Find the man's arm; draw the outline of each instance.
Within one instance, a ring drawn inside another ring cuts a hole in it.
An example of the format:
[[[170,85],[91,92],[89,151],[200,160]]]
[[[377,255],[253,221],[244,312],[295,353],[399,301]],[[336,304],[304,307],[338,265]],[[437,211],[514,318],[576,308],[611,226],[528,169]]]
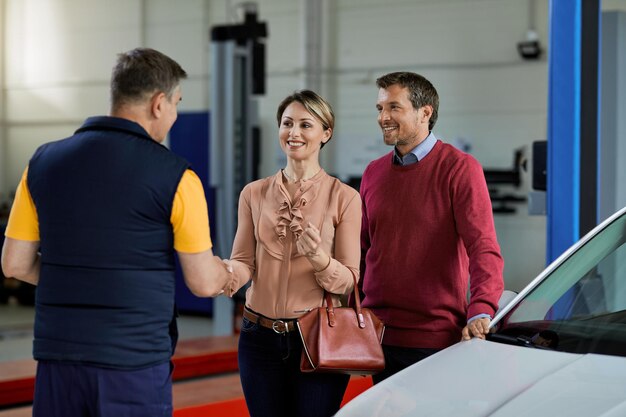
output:
[[[186,284],[192,293],[199,297],[214,297],[224,292],[223,289],[231,278],[231,271],[227,265],[218,257],[213,255],[212,250],[210,249],[197,253],[189,253],[177,252]]]
[[[208,216],[208,210],[202,184],[196,174],[192,170],[187,170],[181,180],[174,198],[171,218],[174,234],[174,248],[178,256],[186,285],[194,295],[201,297],[212,297],[221,294],[226,283],[232,279],[231,267],[226,265],[219,257],[213,255]]]
[[[368,178],[369,180],[369,166],[363,171],[360,187],[361,205],[362,213],[361,228],[360,243],[361,247],[360,268],[360,278],[358,282],[358,289],[361,300],[364,300],[365,296],[363,289],[364,280],[366,268],[366,259],[367,253],[371,245],[371,241],[369,233],[369,221],[365,197]],[[352,302],[352,295],[350,299]]]
[[[1,263],[4,276],[15,278],[36,285],[38,285],[40,269],[40,240],[38,218],[36,209],[27,184],[28,168],[26,168],[18,185],[5,232],[5,240],[2,250]]]
[[[490,322],[498,307],[498,302],[504,288],[503,275],[503,261],[496,235],[490,198],[482,167],[474,158],[468,157],[453,181],[454,187],[454,215],[458,231],[465,245],[469,259],[470,289],[470,297],[467,314],[468,322],[462,331],[462,339],[466,340],[472,337],[484,338],[489,331]]]
[[[34,285],[38,285],[40,268],[39,241],[29,241],[14,239],[6,237],[2,250],[1,262],[3,274],[7,277],[12,277]]]

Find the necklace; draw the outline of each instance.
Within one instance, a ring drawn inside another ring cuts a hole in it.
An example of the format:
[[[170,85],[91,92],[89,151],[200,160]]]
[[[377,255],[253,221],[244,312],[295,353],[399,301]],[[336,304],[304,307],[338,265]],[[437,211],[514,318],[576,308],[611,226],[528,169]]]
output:
[[[283,174],[287,179],[289,181],[294,183],[300,181],[306,181],[312,178],[318,174],[321,170],[321,167],[320,169],[312,175],[308,177],[303,177],[299,179],[297,179],[287,174],[286,170],[283,169],[281,170]]]

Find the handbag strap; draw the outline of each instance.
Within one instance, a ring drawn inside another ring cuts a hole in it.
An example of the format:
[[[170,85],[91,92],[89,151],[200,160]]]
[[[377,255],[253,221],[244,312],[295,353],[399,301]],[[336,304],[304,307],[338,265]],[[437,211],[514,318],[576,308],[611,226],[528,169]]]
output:
[[[365,326],[364,318],[362,312],[359,293],[356,279],[353,275],[354,285],[353,289],[355,297],[355,306],[354,308],[359,325],[360,328],[364,328]],[[324,289],[324,297],[326,301],[329,321],[329,325],[332,327],[336,324],[335,319],[334,306],[332,300],[331,294]],[[333,191],[339,180],[335,178],[330,190],[329,196],[327,201],[327,205],[325,213],[327,213],[330,206],[331,196],[333,195]],[[321,231],[323,223],[325,216],[322,219],[319,230]]]
[[[364,315],[363,317],[359,293],[356,279],[353,275],[354,285],[353,289],[354,295],[354,308],[360,329],[365,327]],[[329,324],[332,328],[335,324],[335,318],[334,307],[331,295],[328,291],[324,290],[324,296],[326,300],[329,322]]]

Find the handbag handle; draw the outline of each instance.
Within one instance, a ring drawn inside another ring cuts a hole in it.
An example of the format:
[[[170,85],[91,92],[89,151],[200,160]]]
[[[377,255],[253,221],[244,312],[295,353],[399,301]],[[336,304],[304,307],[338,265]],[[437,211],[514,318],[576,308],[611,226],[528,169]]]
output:
[[[357,320],[360,328],[365,328],[365,323],[361,308],[360,295],[358,289],[356,278],[353,275],[354,285],[354,289],[353,287],[355,305],[354,309],[356,313]],[[324,289],[324,296],[326,300],[328,314],[329,324],[333,328],[335,324],[335,320],[334,307],[332,302],[332,298],[329,292]]]
[[[361,308],[360,297],[358,289],[356,277],[353,276],[354,284],[353,291],[354,289],[355,308],[354,308],[358,322],[360,328],[365,328],[365,323]],[[329,323],[330,327],[334,327],[335,323],[335,318],[334,307],[332,302],[332,298],[329,292],[324,289],[324,296],[326,300]],[[339,182],[336,178],[331,187],[330,194],[331,196],[335,185]],[[325,212],[328,212],[330,205],[330,195],[327,202],[327,207]],[[322,222],[320,226],[319,230],[323,230],[322,229],[324,218],[322,218]]]

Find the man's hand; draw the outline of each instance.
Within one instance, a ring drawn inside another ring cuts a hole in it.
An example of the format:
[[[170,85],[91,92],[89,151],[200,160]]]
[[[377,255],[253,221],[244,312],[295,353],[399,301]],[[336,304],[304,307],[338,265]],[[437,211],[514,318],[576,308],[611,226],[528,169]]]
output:
[[[483,318],[478,318],[473,320],[465,326],[462,330],[462,340],[470,340],[473,336],[481,339],[485,339],[485,335],[489,333],[490,318],[485,317]]]
[[[230,281],[232,277],[232,264],[223,262],[218,256],[213,255],[212,250],[209,249],[205,251],[197,253],[189,253],[177,252],[186,285],[195,296],[202,297],[215,297],[225,292],[224,288]]]

